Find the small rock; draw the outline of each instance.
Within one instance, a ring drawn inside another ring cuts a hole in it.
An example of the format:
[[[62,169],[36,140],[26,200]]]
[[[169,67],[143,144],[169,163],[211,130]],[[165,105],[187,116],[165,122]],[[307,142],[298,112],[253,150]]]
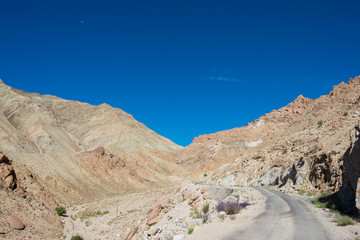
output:
[[[147,225],[151,226],[159,222],[161,219],[162,218],[159,217],[155,218],[147,222]]]
[[[15,216],[11,216],[6,218],[6,221],[12,228],[20,230],[23,230],[25,227],[24,223],[17,217]]]
[[[206,191],[206,187],[202,187],[200,191],[201,194],[204,194]]]
[[[218,213],[218,217],[223,219],[227,216],[226,212],[222,211]]]

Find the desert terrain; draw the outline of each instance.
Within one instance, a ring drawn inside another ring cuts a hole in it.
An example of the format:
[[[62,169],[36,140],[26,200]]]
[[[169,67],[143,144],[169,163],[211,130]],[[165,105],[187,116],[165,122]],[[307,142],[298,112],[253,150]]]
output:
[[[330,93],[313,100],[300,96],[286,106],[266,114],[243,127],[196,137],[188,147],[181,147],[151,130],[128,113],[105,104],[95,106],[85,103],[66,100],[54,96],[29,93],[15,89],[0,81],[0,239],[73,239],[77,235],[85,239],[164,239],[168,240],[195,239],[358,239],[360,234],[359,214],[360,202],[360,126],[360,77],[355,77],[334,87]],[[66,208],[66,213],[59,214],[54,210],[60,206]]]

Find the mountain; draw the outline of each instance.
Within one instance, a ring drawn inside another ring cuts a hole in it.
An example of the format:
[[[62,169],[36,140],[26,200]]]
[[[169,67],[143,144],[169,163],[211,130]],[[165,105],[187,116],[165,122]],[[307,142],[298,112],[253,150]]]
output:
[[[182,148],[151,130],[122,110],[111,107],[106,104],[95,106],[85,103],[65,100],[54,96],[29,93],[9,87],[1,81],[0,86],[0,151],[16,165],[23,166],[34,174],[38,180],[42,184],[61,200],[66,201],[90,200],[113,194],[160,186],[169,182],[169,176],[181,173],[182,169],[175,162],[173,156],[175,151]]]
[[[229,186],[234,185],[278,185],[286,191],[292,189],[325,190],[340,191],[339,196],[350,209],[354,209],[355,192],[357,188],[357,180],[360,175],[360,163],[357,158],[358,128],[360,113],[360,77],[356,77],[334,87],[330,93],[314,100],[300,96],[287,106],[264,115],[246,126],[197,137],[188,147],[178,151],[177,156],[179,162],[189,169],[195,169],[192,173],[206,183]]]

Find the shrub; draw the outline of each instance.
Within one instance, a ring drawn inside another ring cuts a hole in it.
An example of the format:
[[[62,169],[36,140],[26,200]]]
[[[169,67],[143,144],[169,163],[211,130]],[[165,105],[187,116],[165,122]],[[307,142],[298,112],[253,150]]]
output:
[[[188,227],[188,234],[192,234],[194,230],[194,226],[193,225],[190,227]]]
[[[344,116],[348,116],[348,113],[346,112],[342,115]]]
[[[190,212],[190,217],[192,217],[194,219],[202,218],[202,216],[200,212],[196,209],[195,208],[194,212]]]
[[[322,126],[324,122],[321,120],[320,119],[317,123],[320,128]]]
[[[66,214],[66,209],[64,207],[60,206],[61,207],[57,207],[55,210],[57,213],[57,215],[61,216],[65,214]]]
[[[216,210],[219,212],[223,211],[226,212],[227,215],[231,215],[239,213],[241,209],[245,208],[246,206],[250,205],[250,204],[246,202],[242,203],[236,202],[225,202],[221,201],[216,207]]]
[[[284,148],[282,153],[285,154],[289,151],[288,150],[287,148]]]
[[[301,195],[303,195],[307,192],[306,191],[305,189],[301,189],[297,192]]]
[[[208,213],[209,209],[209,203],[207,203],[203,206],[202,210],[204,214],[205,212],[205,214]]]
[[[74,235],[76,236],[72,236],[71,240],[84,240],[84,238],[83,237],[79,235]]]
[[[342,215],[338,212],[335,213],[335,217],[334,221],[338,224],[336,225],[341,226],[354,225],[356,223],[355,220],[350,217],[346,215]]]
[[[207,177],[207,174],[205,172],[204,177]]]

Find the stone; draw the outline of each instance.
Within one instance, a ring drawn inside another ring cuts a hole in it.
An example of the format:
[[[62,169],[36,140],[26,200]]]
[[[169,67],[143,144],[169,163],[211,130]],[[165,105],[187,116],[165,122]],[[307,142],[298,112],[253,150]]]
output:
[[[218,217],[222,219],[223,219],[227,216],[226,212],[222,211],[218,213]]]
[[[206,192],[206,187],[202,187],[200,190],[200,193],[203,194]]]
[[[188,204],[191,204],[200,197],[201,193],[200,195],[200,192],[195,192],[193,193],[192,193],[190,197],[188,202],[190,203]]]
[[[24,223],[17,217],[15,216],[10,216],[6,218],[6,222],[11,226],[9,227],[15,228],[13,229],[23,230],[25,227]]]
[[[138,231],[139,227],[137,224],[136,226],[134,226],[125,238],[124,240],[131,240],[136,233]]]
[[[149,221],[147,221],[147,225],[151,226],[156,224],[162,219],[159,217],[152,219]]]
[[[152,236],[157,234],[160,230],[160,228],[156,227],[154,227],[150,229],[147,233],[148,236]]]
[[[360,209],[360,178],[358,178],[356,192],[356,202],[355,200],[356,204],[356,207],[359,211]]]
[[[149,225],[153,225],[148,223],[153,222],[153,218],[154,219],[158,216],[160,212],[163,207],[163,206],[164,205],[160,204],[158,205],[153,209],[152,209],[148,215],[147,220],[147,224]]]

